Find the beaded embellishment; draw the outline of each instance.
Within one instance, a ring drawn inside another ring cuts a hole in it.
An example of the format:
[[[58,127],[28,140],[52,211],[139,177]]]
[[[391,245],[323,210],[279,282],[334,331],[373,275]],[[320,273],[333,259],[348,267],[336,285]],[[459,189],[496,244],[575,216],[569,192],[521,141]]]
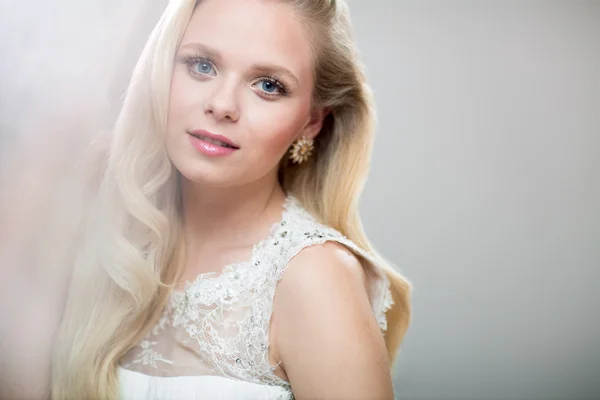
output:
[[[146,336],[124,359],[126,369],[139,369],[163,376],[211,374],[223,376],[255,383],[280,386],[286,389],[292,398],[290,384],[273,373],[276,367],[270,364],[268,356],[269,342],[269,325],[277,283],[281,279],[289,261],[305,247],[330,241],[339,242],[371,262],[372,257],[338,232],[317,222],[291,195],[285,201],[281,220],[272,227],[270,235],[254,246],[251,259],[226,266],[221,274],[211,273],[201,274],[181,291],[174,291],[158,323]],[[373,311],[383,332],[387,327],[385,313],[393,304],[387,279],[382,273],[377,298],[372,299]]]

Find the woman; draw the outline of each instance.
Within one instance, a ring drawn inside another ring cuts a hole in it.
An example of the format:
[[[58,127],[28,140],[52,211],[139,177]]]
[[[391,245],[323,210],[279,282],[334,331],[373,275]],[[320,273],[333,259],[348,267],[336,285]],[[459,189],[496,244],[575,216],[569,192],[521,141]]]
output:
[[[98,198],[76,261],[64,319],[60,329],[53,363],[52,398],[227,398],[302,399],[322,398],[393,399],[389,365],[409,324],[409,284],[374,253],[363,232],[358,215],[358,198],[367,171],[373,122],[371,98],[350,37],[347,7],[343,1],[325,0],[268,1],[264,0],[172,0],[148,41],[136,67],[116,127]]]

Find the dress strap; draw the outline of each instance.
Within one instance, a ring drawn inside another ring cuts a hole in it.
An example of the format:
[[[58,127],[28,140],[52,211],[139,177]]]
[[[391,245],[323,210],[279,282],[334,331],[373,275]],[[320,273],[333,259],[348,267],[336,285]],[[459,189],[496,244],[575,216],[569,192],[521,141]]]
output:
[[[274,263],[275,271],[275,278],[273,282],[277,283],[283,276],[292,258],[308,247],[323,244],[329,241],[340,243],[360,258],[367,271],[370,279],[368,291],[373,311],[382,331],[387,330],[387,321],[385,313],[393,304],[389,282],[377,259],[370,253],[358,246],[352,241],[336,230],[320,223],[299,204],[297,200],[293,199],[288,205],[287,217],[282,223],[285,228],[280,230],[279,235],[275,239],[274,245],[279,246],[278,256]]]

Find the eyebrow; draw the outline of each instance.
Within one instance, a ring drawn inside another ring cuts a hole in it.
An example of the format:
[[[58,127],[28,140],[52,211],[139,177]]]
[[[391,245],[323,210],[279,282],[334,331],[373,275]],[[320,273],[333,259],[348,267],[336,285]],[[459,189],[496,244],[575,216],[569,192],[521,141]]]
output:
[[[299,80],[292,71],[281,66],[265,64],[256,64],[251,67],[251,70],[262,74],[280,76],[286,76],[290,79],[295,82],[296,85],[299,85]],[[222,56],[220,52],[207,46],[197,42],[190,42],[180,46],[183,49],[189,48],[194,49],[204,54],[218,64],[222,61]]]
[[[217,62],[221,61],[222,57],[220,52],[211,48],[200,43],[195,42],[191,42],[182,45],[179,47],[184,49],[187,48],[194,49],[203,53],[214,61]]]
[[[283,67],[272,65],[265,65],[259,64],[252,66],[252,70],[262,74],[280,76],[286,76],[290,79],[294,81],[296,85],[299,85],[299,81],[293,73],[288,69]]]

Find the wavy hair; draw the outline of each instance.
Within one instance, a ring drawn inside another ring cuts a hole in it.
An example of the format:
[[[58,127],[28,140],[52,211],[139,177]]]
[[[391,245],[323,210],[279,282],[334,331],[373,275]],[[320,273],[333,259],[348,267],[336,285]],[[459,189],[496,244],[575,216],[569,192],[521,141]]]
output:
[[[63,320],[59,329],[54,352],[51,387],[52,399],[117,398],[118,391],[116,371],[119,359],[140,340],[160,314],[182,267],[183,239],[181,234],[179,174],[172,166],[164,147],[173,59],[198,0],[179,0],[170,2],[149,38],[135,68],[118,118],[113,130],[111,148],[104,162],[103,177],[76,257]],[[330,111],[316,140],[316,152],[309,162],[291,166],[286,156],[280,162],[279,177],[282,187],[297,198],[303,206],[324,223],[336,229],[373,255],[390,280],[394,305],[387,313],[388,327],[385,339],[391,363],[408,327],[410,316],[410,284],[374,251],[364,232],[358,213],[358,202],[368,171],[375,119],[373,100],[351,34],[348,8],[343,0],[279,0],[289,3],[308,23],[313,46],[315,83],[313,103]]]

